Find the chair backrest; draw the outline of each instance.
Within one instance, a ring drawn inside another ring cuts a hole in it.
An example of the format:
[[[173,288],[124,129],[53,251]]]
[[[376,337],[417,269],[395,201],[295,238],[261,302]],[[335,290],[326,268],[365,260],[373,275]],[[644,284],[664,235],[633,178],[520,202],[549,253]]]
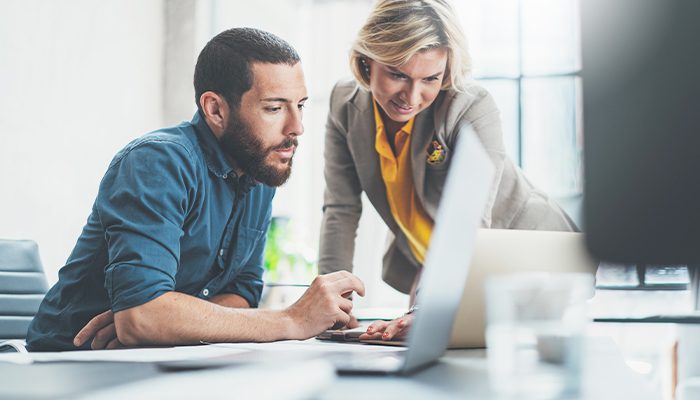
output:
[[[11,339],[22,339],[26,337],[27,329],[43,298],[48,289],[48,285],[39,256],[37,244],[30,240],[10,240],[0,239],[0,340]]]

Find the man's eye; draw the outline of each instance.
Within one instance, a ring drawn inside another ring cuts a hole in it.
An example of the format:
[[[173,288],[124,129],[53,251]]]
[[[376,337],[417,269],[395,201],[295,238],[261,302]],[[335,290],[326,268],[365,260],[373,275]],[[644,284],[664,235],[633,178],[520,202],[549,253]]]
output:
[[[304,103],[300,103],[302,104],[298,104],[298,108],[299,110],[303,110],[306,106],[306,104]]]
[[[265,111],[270,112],[279,112],[277,111],[281,110],[281,107],[267,107],[266,106]]]

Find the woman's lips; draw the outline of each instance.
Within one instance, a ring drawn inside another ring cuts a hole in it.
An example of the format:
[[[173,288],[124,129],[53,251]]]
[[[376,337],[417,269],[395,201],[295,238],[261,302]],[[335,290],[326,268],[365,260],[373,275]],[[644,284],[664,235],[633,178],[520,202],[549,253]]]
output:
[[[414,109],[414,107],[410,106],[403,106],[392,100],[390,100],[393,109],[398,113],[403,115],[407,115],[413,113]]]

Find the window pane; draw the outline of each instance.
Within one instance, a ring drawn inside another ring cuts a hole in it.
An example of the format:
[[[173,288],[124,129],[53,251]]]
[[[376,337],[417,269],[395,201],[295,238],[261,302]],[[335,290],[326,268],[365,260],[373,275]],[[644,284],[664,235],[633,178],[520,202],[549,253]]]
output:
[[[523,74],[569,73],[580,69],[578,9],[578,0],[528,0],[522,2],[522,50]]]
[[[519,75],[518,48],[518,0],[500,0],[494,1],[470,0],[468,1],[455,1],[451,3],[461,18],[464,30],[468,39],[474,66],[474,76],[482,77],[486,76],[515,77]]]
[[[500,112],[504,139],[505,148],[508,155],[514,162],[519,163],[519,158],[518,121],[519,107],[517,81],[504,79],[495,79],[491,80],[481,80],[477,82],[493,95]]]
[[[523,113],[522,117],[523,131],[523,167],[529,178],[542,189],[554,196],[559,196],[582,192],[582,158],[583,154],[580,124],[580,79],[572,77],[553,78],[524,79],[522,97]]]
[[[372,5],[371,1],[342,0],[340,1],[314,1],[309,11],[309,20],[314,22],[307,32],[306,40],[311,50],[309,57],[303,60],[310,95],[326,103],[334,84],[340,79],[352,77],[349,65],[349,55],[352,44],[365,21]]]

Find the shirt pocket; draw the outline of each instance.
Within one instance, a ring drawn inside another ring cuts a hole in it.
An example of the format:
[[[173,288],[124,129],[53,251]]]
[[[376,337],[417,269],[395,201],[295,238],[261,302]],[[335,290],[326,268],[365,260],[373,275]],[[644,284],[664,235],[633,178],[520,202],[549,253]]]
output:
[[[254,253],[265,233],[265,231],[256,228],[248,227],[242,225],[239,226],[236,240],[234,253],[232,259],[233,267],[239,268],[247,264]]]

